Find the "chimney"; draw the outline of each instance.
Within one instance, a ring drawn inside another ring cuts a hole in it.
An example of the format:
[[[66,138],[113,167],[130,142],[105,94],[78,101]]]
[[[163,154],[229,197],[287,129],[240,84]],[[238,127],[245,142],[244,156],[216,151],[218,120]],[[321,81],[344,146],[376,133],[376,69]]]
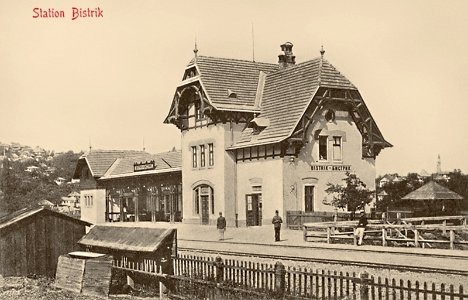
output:
[[[293,43],[287,42],[281,45],[281,53],[278,55],[279,59],[278,64],[279,62],[280,69],[282,69],[286,68],[295,64],[295,57],[292,52]]]

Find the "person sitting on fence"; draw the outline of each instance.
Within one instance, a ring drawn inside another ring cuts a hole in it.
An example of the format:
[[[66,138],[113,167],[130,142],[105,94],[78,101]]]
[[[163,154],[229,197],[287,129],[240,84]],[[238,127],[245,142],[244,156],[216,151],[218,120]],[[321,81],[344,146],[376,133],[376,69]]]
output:
[[[357,227],[355,231],[355,236],[360,238],[357,244],[358,246],[362,245],[365,229],[368,223],[366,215],[364,211],[361,211],[360,216]]]

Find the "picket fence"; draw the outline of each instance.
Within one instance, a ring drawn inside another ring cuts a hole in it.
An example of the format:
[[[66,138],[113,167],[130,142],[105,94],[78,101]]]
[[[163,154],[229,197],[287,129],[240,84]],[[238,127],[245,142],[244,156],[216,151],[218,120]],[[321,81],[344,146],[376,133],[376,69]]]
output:
[[[146,260],[141,263],[134,263],[125,258],[114,261],[114,268],[124,270],[130,274],[134,272],[154,276],[157,281],[163,279],[171,282],[172,290],[169,295],[174,299],[317,299],[447,299],[468,299],[468,295],[464,290],[463,285],[455,286],[451,284],[439,284],[398,279],[369,276],[366,272],[360,274],[347,272],[324,270],[314,270],[296,267],[286,267],[280,262],[269,264],[247,261],[196,256],[192,255],[179,255],[173,258],[174,274],[161,274],[158,262]]]

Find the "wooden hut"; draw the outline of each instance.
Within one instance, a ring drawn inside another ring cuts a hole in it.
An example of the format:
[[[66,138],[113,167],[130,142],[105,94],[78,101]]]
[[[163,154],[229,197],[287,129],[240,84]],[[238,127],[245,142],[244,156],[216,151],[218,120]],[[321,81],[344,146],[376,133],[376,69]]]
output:
[[[35,208],[27,208],[4,216],[0,218],[0,274],[4,276],[25,276],[30,274],[54,276],[59,256],[81,248],[77,243],[86,233],[86,227],[92,224],[49,209],[45,207],[37,207]]]
[[[416,215],[434,216],[456,214],[460,213],[460,204],[464,197],[433,181],[431,181],[403,197],[402,200],[421,202],[421,204],[413,204]]]
[[[86,247],[86,249],[94,252],[112,255],[116,261],[130,262],[133,264],[143,264],[155,266],[162,269],[165,274],[173,274],[173,265],[171,259],[172,255],[175,255],[177,250],[177,229],[173,228],[147,227],[138,227],[122,225],[117,223],[95,226],[78,243]]]

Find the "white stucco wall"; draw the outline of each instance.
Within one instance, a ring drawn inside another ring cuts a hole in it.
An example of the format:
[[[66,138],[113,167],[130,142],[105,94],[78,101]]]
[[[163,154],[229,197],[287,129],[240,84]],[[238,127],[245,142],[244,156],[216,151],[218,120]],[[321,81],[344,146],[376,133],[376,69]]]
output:
[[[327,122],[323,116],[327,109],[325,109],[318,113],[319,117],[309,128],[307,132],[307,144],[302,149],[298,157],[293,160],[288,157],[284,157],[284,194],[286,210],[300,210],[304,211],[304,185],[314,185],[314,211],[334,211],[334,207],[323,203],[326,198],[332,199],[325,191],[328,188],[327,183],[338,184],[343,184],[342,180],[345,176],[345,171],[313,171],[310,165],[324,165],[351,166],[351,173],[355,173],[367,186],[371,190],[375,190],[375,160],[372,158],[362,158],[362,138],[360,133],[356,126],[347,112],[337,112],[335,122]],[[329,159],[326,163],[318,160],[318,140],[314,140],[314,133],[319,129],[326,130],[332,135],[344,133],[342,140],[342,162],[334,162],[331,157],[331,145],[329,145]]]
[[[105,207],[106,203],[105,199],[106,191],[105,189],[90,189],[88,190],[81,190],[80,193],[81,218],[83,220],[94,224],[105,223]],[[93,200],[92,205],[88,205],[85,201],[85,196],[92,196]]]
[[[283,164],[282,159],[278,158],[272,158],[248,161],[242,162],[238,162],[237,167],[237,205],[239,216],[239,226],[246,226],[246,195],[252,193],[252,185],[251,180],[261,181],[262,191],[262,224],[267,225],[267,224],[271,225],[271,220],[275,213],[275,210],[278,210],[281,216],[284,216],[283,201],[282,197],[283,193],[283,186],[282,182],[283,178]]]
[[[235,161],[231,153],[224,150],[231,145],[233,137],[235,137],[242,128],[240,125],[233,125],[231,131],[231,125],[227,123],[191,129],[182,132],[182,175],[183,197],[184,201],[183,210],[183,222],[201,224],[201,213],[197,215],[194,208],[194,196],[193,189],[200,184],[208,184],[214,189],[215,209],[213,215],[210,208],[210,224],[215,224],[219,212],[222,212],[226,218],[228,226],[235,226]],[[199,145],[205,145],[206,153],[206,167],[200,167],[200,154]],[[193,168],[192,163],[192,146],[197,146],[198,155],[198,164],[197,168]],[[208,143],[214,143],[214,166],[209,166],[209,158]]]

